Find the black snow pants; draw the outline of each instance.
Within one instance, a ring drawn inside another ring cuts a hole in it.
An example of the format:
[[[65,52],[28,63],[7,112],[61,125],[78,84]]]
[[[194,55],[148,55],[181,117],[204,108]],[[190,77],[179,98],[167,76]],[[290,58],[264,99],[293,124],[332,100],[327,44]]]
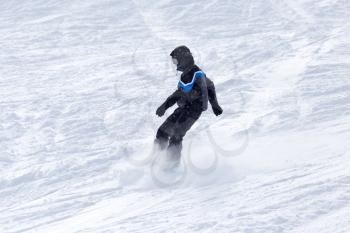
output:
[[[165,149],[167,146],[167,152],[172,158],[177,159],[181,158],[182,142],[183,138],[187,132],[201,115],[202,111],[191,108],[187,106],[178,107],[165,121],[159,128],[157,132],[156,139],[156,143],[158,143],[161,149]]]

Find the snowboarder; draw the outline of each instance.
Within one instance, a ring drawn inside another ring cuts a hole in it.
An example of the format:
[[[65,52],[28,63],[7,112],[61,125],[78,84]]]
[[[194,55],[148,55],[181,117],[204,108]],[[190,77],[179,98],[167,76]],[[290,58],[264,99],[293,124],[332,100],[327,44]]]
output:
[[[182,146],[182,140],[186,133],[201,115],[202,112],[207,110],[209,100],[213,111],[216,116],[222,114],[223,110],[219,105],[216,96],[214,84],[197,65],[195,65],[193,57],[189,48],[185,46],[179,46],[170,53],[173,62],[177,67],[178,71],[182,72],[181,77],[176,91],[166,99],[166,101],[156,110],[156,114],[160,117],[163,116],[167,109],[177,103],[178,106],[175,110],[165,121],[159,128],[156,135],[155,144],[159,149],[163,150],[167,148],[167,154],[172,161],[180,161]]]

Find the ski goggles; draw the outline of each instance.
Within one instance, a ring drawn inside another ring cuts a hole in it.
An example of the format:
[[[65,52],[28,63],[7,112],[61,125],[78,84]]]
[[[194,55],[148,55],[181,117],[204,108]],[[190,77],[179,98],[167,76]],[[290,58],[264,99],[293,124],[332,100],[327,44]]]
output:
[[[178,65],[178,60],[176,58],[172,57],[172,62],[174,65]]]

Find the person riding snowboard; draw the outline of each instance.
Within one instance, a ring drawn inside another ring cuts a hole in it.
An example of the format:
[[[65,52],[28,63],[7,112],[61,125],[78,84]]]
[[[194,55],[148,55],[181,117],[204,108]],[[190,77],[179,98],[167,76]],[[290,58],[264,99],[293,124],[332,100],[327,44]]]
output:
[[[158,129],[156,135],[155,144],[159,149],[163,150],[167,148],[167,153],[172,161],[179,161],[181,156],[182,144],[182,140],[186,133],[199,118],[201,116],[202,112],[207,110],[209,100],[213,111],[216,116],[222,114],[223,110],[219,105],[216,96],[215,88],[214,84],[197,65],[195,65],[192,54],[189,48],[185,46],[179,46],[170,53],[173,62],[177,67],[178,71],[182,72],[181,77],[176,91],[168,97],[164,103],[156,110],[156,114],[160,117],[163,116],[167,109],[177,103],[178,106],[175,110]]]

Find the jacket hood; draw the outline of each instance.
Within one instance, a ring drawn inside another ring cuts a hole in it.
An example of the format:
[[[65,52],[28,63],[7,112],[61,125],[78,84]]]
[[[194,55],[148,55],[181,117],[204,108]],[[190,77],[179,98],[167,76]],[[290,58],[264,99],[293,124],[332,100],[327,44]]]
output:
[[[194,60],[191,52],[189,48],[185,46],[180,46],[176,48],[170,53],[170,55],[171,57],[177,59],[178,63],[177,66],[177,70],[182,72],[191,67],[194,65]]]

